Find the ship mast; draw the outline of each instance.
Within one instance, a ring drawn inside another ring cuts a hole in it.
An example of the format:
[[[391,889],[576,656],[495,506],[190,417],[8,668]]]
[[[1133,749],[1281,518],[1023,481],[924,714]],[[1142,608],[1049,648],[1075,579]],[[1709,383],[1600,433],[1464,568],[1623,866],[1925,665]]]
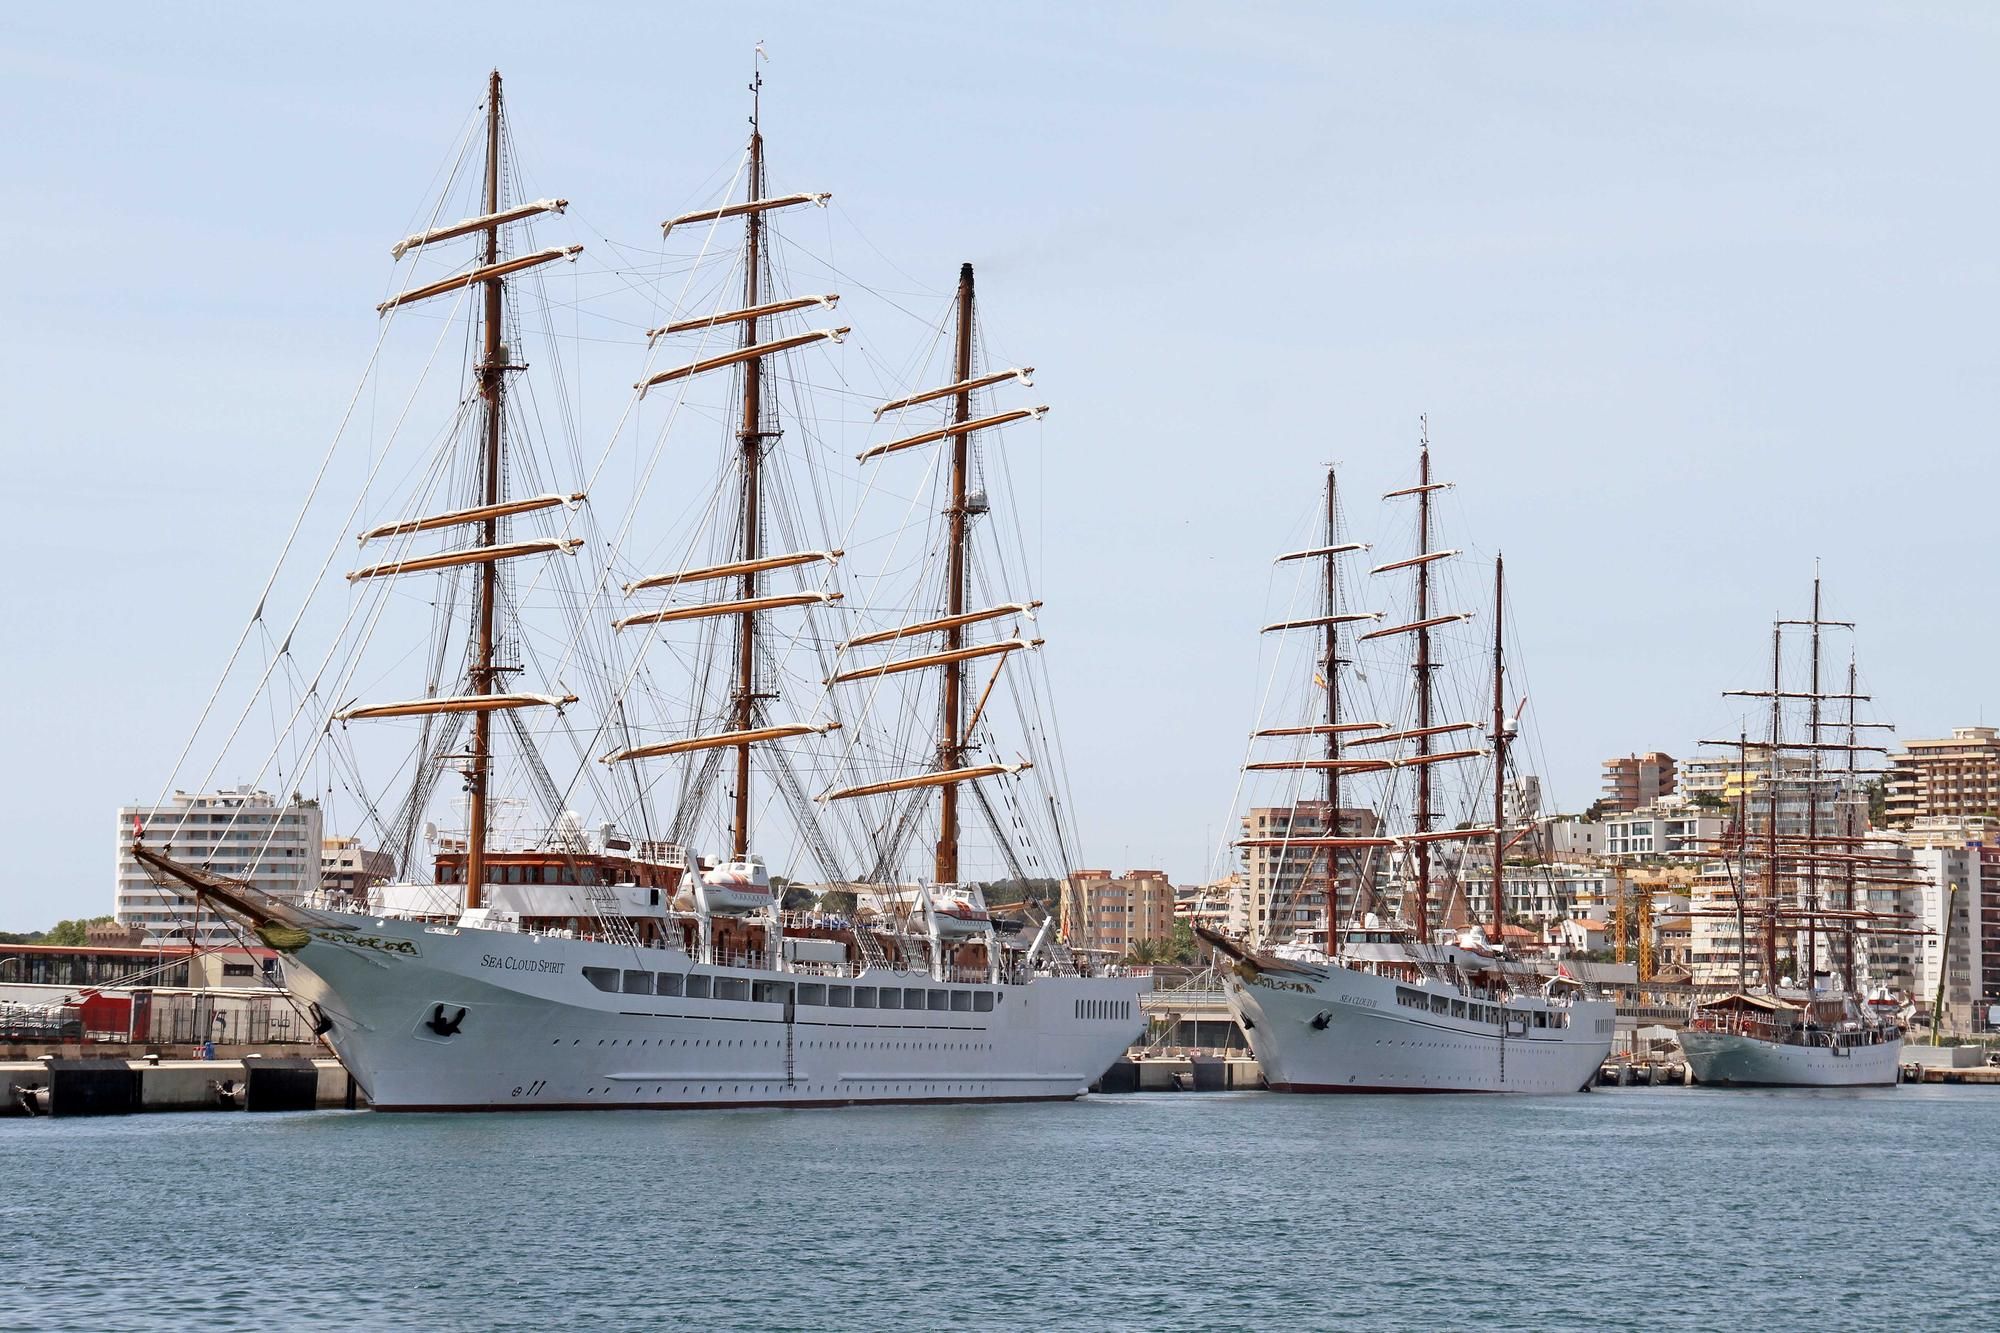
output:
[[[480,392],[485,404],[482,505],[497,509],[500,499],[506,356],[502,343],[504,276],[496,275],[484,281],[483,348],[479,374]],[[475,711],[466,774],[469,793],[469,822],[464,901],[467,910],[481,907],[489,836],[488,790],[492,767],[491,712]],[[495,667],[495,614],[497,563],[476,565],[477,606],[471,689],[475,695],[491,695],[502,668]],[[501,76],[497,69],[490,72],[483,212],[493,220],[485,228],[483,265],[490,269],[499,264],[500,238],[499,208],[501,127]],[[499,515],[488,516],[481,525],[482,543],[490,548],[498,543]]]
[[[1492,670],[1493,806],[1494,826],[1490,894],[1490,917],[1495,945],[1502,943],[1504,916],[1504,852],[1506,844],[1505,777],[1509,739],[1505,709],[1503,640],[1504,604],[1504,558],[1496,552],[1495,562],[1493,652]]]
[[[946,598],[946,653],[960,652],[966,645],[965,625],[959,620],[966,608],[967,479],[970,432],[962,429],[952,436],[949,488],[949,543]],[[970,262],[961,264],[958,285],[954,379],[959,388],[954,395],[952,422],[961,429],[971,419],[974,270]],[[941,726],[937,765],[940,772],[954,771],[963,765],[967,738],[962,731],[964,661],[948,660],[941,673]],[[933,883],[941,885],[957,884],[959,877],[959,789],[955,783],[941,788],[939,833],[935,850]]]
[[[1737,834],[1735,888],[1735,914],[1737,969],[1737,991],[1747,990],[1747,957],[1746,878],[1747,864],[1745,852],[1748,836],[1747,729],[1739,728],[1738,748]]]
[[[1810,676],[1807,733],[1808,752],[1807,817],[1805,828],[1806,845],[1804,892],[1806,943],[1803,981],[1810,996],[1816,984],[1818,929],[1817,841],[1820,835],[1818,803],[1821,774],[1821,641],[1822,585],[1817,571],[1814,578],[1810,631]],[[1797,936],[1794,932],[1794,954],[1798,955]]]
[[[1775,995],[1778,985],[1777,956],[1778,906],[1778,849],[1779,787],[1782,768],[1781,759],[1782,725],[1781,626],[1774,624],[1772,642],[1772,675],[1768,754],[1769,778],[1768,782],[1765,881],[1764,981],[1766,989]]]
[[[1429,559],[1420,559],[1415,566],[1415,650],[1413,668],[1416,684],[1416,808],[1414,812],[1417,870],[1415,881],[1414,923],[1420,943],[1429,943],[1429,892],[1431,857],[1429,840],[1422,836],[1430,831],[1432,818],[1430,765],[1427,761],[1431,746],[1433,665],[1431,661]],[[1431,506],[1433,490],[1426,416],[1421,421],[1418,540],[1418,555],[1427,557],[1431,550]]]
[[[1859,840],[1860,831],[1854,822],[1855,764],[1859,750],[1856,711],[1857,672],[1854,658],[1851,653],[1847,673],[1846,696],[1846,781],[1843,787],[1839,826],[1843,850],[1851,852]],[[1842,907],[1844,914],[1842,971],[1844,989],[1849,996],[1856,995],[1857,904],[1855,862],[1851,856],[1844,860]]]
[[[1324,676],[1327,732],[1325,740],[1325,798],[1327,810],[1323,834],[1331,840],[1344,836],[1341,824],[1341,724],[1338,674],[1342,665],[1338,647],[1338,579],[1334,556],[1330,554],[1322,563],[1322,614],[1327,620],[1324,630]],[[1337,898],[1341,882],[1341,850],[1336,842],[1326,848],[1325,916],[1327,958],[1333,959],[1336,943]],[[1326,479],[1324,544],[1330,553],[1337,544],[1337,483],[1335,469],[1329,466]]]
[[[762,504],[760,471],[764,437],[761,418],[762,358],[752,355],[744,362],[741,422],[738,438],[741,454],[741,558],[745,565],[740,591],[745,604],[757,599]],[[749,734],[754,727],[755,685],[756,610],[746,608],[738,618],[734,727],[739,734]],[[732,829],[732,860],[743,861],[750,852],[751,743],[737,744]],[[763,211],[751,207],[746,213],[744,309],[754,312],[759,305],[763,227]],[[753,108],[746,204],[755,204],[763,198],[763,144],[760,125],[761,73],[758,69],[751,85]],[[759,319],[753,312],[742,320],[740,349],[756,347]]]

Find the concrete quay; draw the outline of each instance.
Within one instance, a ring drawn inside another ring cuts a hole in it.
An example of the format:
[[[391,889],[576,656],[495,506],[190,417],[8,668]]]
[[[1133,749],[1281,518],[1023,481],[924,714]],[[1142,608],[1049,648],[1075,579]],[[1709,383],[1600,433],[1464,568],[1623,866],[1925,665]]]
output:
[[[1266,1086],[1258,1063],[1242,1051],[1225,1055],[1160,1053],[1141,1057],[1125,1056],[1092,1087],[1092,1091],[1106,1093],[1261,1090]]]
[[[57,1057],[0,1063],[0,1116],[87,1116],[179,1111],[226,1110],[271,1111],[366,1107],[366,1098],[337,1060],[302,1056],[252,1056],[229,1059],[74,1059]]]

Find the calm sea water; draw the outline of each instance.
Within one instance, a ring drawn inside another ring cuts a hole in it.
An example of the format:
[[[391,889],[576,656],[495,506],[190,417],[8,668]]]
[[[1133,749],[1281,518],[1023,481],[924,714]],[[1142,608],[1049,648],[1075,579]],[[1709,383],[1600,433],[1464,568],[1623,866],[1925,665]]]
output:
[[[1546,1099],[1322,1098],[1227,1094],[1102,1097],[1064,1105],[990,1108],[435,1116],[201,1114],[0,1123],[0,1308],[8,1326],[38,1329],[511,1328],[602,1330],[680,1325],[733,1328],[1436,1328],[1478,1325],[1796,1328],[1994,1326],[1989,1272],[2000,1247],[2000,1089],[1906,1089],[1840,1094],[1628,1090]]]

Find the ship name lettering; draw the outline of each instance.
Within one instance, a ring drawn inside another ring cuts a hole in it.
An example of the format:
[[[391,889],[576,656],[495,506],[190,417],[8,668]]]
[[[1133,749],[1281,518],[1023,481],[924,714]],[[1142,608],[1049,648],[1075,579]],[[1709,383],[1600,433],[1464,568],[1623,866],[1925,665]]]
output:
[[[1253,984],[1266,988],[1305,993],[1310,993],[1312,989],[1309,984],[1280,981],[1260,974],[1250,978]]]
[[[316,930],[311,933],[328,942],[413,957],[420,956],[420,951],[414,942],[402,939],[360,934],[346,930]]]
[[[481,967],[552,974],[559,974],[566,970],[566,962],[532,958],[508,957],[485,954],[480,959]]]
[[[1375,1000],[1364,997],[1348,995],[1343,994],[1339,997],[1342,1003],[1375,1009],[1379,1007],[1379,1003]]]

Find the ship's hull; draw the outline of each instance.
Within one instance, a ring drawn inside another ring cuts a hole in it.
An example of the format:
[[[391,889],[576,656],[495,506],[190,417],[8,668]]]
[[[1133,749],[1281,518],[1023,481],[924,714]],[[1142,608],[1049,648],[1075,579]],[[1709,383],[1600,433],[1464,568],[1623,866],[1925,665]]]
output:
[[[1889,1085],[1897,1083],[1902,1042],[1900,1037],[1876,1044],[1838,1048],[1780,1043],[1738,1033],[1689,1030],[1681,1034],[1681,1045],[1697,1082],[1713,1086],[1808,1087],[1847,1087]]]
[[[1400,1092],[1572,1093],[1588,1087],[1611,1048],[1616,1012],[1611,1002],[1581,1000],[1561,1006],[1530,1000],[1511,1006],[1475,1002],[1456,1015],[1448,992],[1422,992],[1427,1003],[1434,995],[1444,1001],[1444,1013],[1416,1009],[1409,998],[1418,992],[1383,976],[1337,967],[1279,974],[1249,968],[1229,981],[1228,998],[1272,1091],[1297,1093]],[[1471,1017],[1473,1012],[1504,1015],[1497,1023]]]
[[[290,986],[325,1015],[328,1041],[380,1111],[798,1106],[1067,1099],[1082,1095],[1143,1031],[1138,979],[1039,977],[1021,985],[948,984],[882,969],[840,979],[695,964],[679,951],[355,917],[318,929],[285,963]],[[676,990],[709,989],[709,996],[650,994],[660,975],[677,977]],[[610,973],[620,979],[617,991],[600,988]],[[898,1008],[883,1008],[893,990]]]

